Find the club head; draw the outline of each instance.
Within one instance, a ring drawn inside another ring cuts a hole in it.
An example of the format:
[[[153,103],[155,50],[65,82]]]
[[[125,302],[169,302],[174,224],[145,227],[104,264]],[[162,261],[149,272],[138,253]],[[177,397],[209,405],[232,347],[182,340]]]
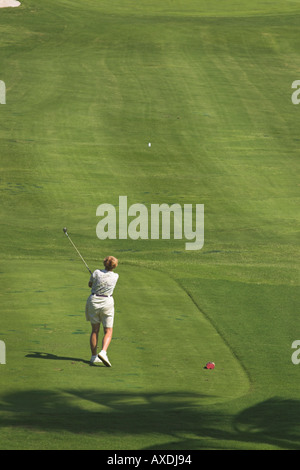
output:
[[[65,227],[64,226],[63,231],[66,235],[67,233],[67,228]]]

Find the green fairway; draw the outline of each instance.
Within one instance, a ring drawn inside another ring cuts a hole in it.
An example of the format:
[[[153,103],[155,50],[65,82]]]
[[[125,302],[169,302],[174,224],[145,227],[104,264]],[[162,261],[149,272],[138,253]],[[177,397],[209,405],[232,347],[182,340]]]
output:
[[[299,287],[299,133],[300,107],[291,103],[292,83],[300,78],[300,1],[253,2],[191,0],[103,1],[25,0],[19,8],[0,8],[0,78],[6,85],[6,104],[0,104],[1,276],[0,340],[6,343],[6,364],[0,364],[0,449],[98,449],[109,450],[156,449],[183,450],[214,449],[299,449],[300,367],[292,362],[292,343],[299,338],[298,323]],[[154,239],[112,239],[100,240],[96,234],[98,206],[106,203],[114,206],[119,217],[119,195],[128,197],[128,206],[141,203],[150,211],[151,204],[204,204],[205,240],[202,250],[185,250],[186,238]],[[109,351],[112,368],[90,364],[89,329],[84,313],[90,275],[63,233],[65,226],[91,269],[102,268],[102,259],[109,254],[119,258],[119,280],[114,294],[116,310],[113,339]],[[215,370],[204,369],[208,361],[215,361]]]

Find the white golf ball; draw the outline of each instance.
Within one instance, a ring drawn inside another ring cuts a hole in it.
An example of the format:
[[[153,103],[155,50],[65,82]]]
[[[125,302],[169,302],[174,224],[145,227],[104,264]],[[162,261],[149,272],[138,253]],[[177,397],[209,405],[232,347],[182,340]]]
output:
[[[151,147],[151,143],[149,141],[148,146],[149,147]]]

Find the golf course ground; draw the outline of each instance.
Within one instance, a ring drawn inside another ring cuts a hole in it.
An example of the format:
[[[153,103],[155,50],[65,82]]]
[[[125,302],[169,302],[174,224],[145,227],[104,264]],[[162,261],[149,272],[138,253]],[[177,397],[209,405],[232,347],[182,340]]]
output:
[[[300,1],[170,0],[48,0],[24,0],[19,7],[0,9],[0,79],[2,83],[2,101],[0,105],[1,279],[0,347],[0,450],[300,450],[300,366],[294,342],[300,340],[299,317],[299,182],[300,107],[292,102],[293,82],[300,79]],[[88,285],[90,274],[62,231],[65,226],[91,270],[103,268],[102,259],[109,254],[118,258],[119,279],[114,293],[115,315],[113,338],[108,353],[112,368],[90,364],[90,325],[85,318],[85,302],[90,293]],[[196,205],[204,204],[204,243],[201,249],[187,251],[185,234],[176,239],[171,221],[170,238],[150,237],[150,209],[153,204],[192,205],[194,229]],[[95,213],[102,203],[115,207],[118,228],[119,196],[127,196],[128,206],[143,204],[149,211],[149,238],[126,237],[99,239],[96,229],[101,217]],[[210,360],[216,364],[212,370],[204,368]]]

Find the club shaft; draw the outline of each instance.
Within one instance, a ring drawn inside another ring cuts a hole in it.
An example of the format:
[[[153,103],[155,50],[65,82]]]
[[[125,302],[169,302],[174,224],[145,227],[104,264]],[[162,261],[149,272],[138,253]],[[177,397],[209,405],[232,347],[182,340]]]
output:
[[[66,233],[65,231],[66,235],[76,251],[80,257],[83,262],[90,273],[91,275],[92,273],[91,271],[84,259],[75,245],[71,239],[67,232]]]

